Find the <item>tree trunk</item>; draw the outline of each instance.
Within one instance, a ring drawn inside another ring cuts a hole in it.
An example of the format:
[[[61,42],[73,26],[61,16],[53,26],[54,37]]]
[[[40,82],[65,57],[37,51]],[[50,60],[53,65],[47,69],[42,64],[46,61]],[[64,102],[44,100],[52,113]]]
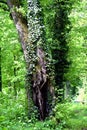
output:
[[[2,80],[1,67],[1,46],[0,48],[0,93],[2,90]]]
[[[47,88],[48,90],[47,81],[47,77],[46,64],[44,50],[44,42],[45,44],[44,35],[43,25],[42,22],[43,22],[41,18],[41,13],[40,9],[41,9],[38,1],[36,0],[37,1],[32,0],[28,0],[28,21],[29,37],[29,50],[31,57],[29,63],[30,63],[29,70],[32,70],[33,74],[32,72],[33,79],[32,80],[32,85],[31,83],[33,90],[33,96],[34,102],[38,108],[40,114],[40,118],[42,121],[45,117],[47,112],[46,103],[47,105]]]
[[[70,9],[68,9],[67,2],[64,0],[62,1],[57,1],[56,4],[56,8],[55,12],[56,11],[54,23],[54,39],[58,42],[58,46],[56,50],[55,48],[53,51],[53,57],[57,62],[55,64],[55,75],[56,73],[55,80],[56,84],[58,87],[59,93],[56,94],[56,97],[57,95],[59,101],[63,100],[64,98],[64,83],[66,80],[64,76],[67,71],[69,67],[69,62],[67,60],[68,47],[67,44],[67,34],[69,33],[70,29],[70,23],[68,16],[68,14],[70,11]],[[67,28],[67,24],[69,27],[69,28]],[[68,4],[70,4],[69,2]],[[72,3],[71,4],[72,6]]]
[[[45,44],[44,38],[44,34],[42,20],[40,15],[41,15],[40,7],[38,1],[36,0],[27,0],[28,2],[28,26],[27,28],[27,23],[26,21],[18,11],[16,11],[14,7],[19,7],[19,2],[16,3],[15,0],[8,0],[8,5],[11,11],[11,14],[17,29],[19,34],[23,50],[27,66],[27,77],[26,75],[27,85],[26,87],[28,100],[29,109],[30,109],[32,102],[32,97],[33,99],[34,105],[37,107],[39,112],[40,116],[39,115],[40,120],[44,120],[47,114],[47,100],[48,82],[46,66],[46,63],[44,49],[44,42]]]

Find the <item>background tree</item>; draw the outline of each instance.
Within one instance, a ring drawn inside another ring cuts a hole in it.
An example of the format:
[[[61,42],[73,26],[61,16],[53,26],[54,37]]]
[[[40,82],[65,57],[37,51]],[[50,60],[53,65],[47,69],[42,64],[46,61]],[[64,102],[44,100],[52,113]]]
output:
[[[64,75],[67,71],[69,67],[69,62],[67,60],[67,54],[69,49],[67,45],[67,40],[68,34],[70,30],[71,26],[70,21],[68,17],[69,14],[72,8],[72,2],[70,1],[66,1],[62,0],[60,1],[54,2],[55,6],[55,14],[54,23],[53,28],[54,26],[53,37],[54,41],[53,42],[56,46],[53,48],[52,49],[53,59],[55,60],[54,64],[55,68],[55,80],[57,88],[56,96],[57,96],[59,101],[63,100],[64,98],[64,82],[66,82],[66,80],[64,76]]]

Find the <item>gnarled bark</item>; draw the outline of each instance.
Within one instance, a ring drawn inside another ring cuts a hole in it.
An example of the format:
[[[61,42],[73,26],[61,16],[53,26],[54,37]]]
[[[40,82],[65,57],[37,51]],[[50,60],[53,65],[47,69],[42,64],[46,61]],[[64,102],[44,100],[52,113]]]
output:
[[[8,5],[10,9],[11,13],[13,19],[19,34],[25,58],[27,66],[27,78],[26,76],[27,82],[27,87],[26,87],[28,99],[29,105],[31,101],[31,98],[33,98],[33,103],[34,101],[35,107],[36,105],[40,114],[40,120],[44,120],[47,114],[47,98],[48,84],[48,80],[46,67],[46,63],[44,50],[44,46],[43,44],[45,43],[44,38],[44,32],[41,15],[41,10],[40,6],[38,2],[38,0],[27,0],[28,2],[28,17],[27,15],[28,27],[26,21],[23,17],[22,14],[17,11],[16,8],[19,8],[19,0],[8,0]],[[32,96],[31,94],[32,92]],[[29,106],[30,108],[30,105]]]

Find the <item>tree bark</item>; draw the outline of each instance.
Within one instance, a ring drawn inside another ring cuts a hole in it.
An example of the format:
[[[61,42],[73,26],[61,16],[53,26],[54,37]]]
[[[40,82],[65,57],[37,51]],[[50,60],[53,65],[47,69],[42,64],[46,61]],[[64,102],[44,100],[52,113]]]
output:
[[[27,0],[28,2],[28,27],[26,21],[19,12],[16,11],[14,7],[18,8],[20,3],[16,0],[16,3],[15,0],[8,0],[8,5],[11,11],[11,14],[15,24],[18,31],[19,35],[23,50],[27,66],[27,74],[26,78],[27,82],[27,87],[26,87],[29,106],[29,108],[31,103],[32,105],[32,99],[30,98],[33,98],[34,105],[37,107],[39,112],[40,116],[39,115],[40,120],[44,120],[47,114],[47,108],[48,110],[47,102],[47,98],[48,84],[48,80],[46,67],[46,63],[44,50],[44,46],[43,44],[45,43],[44,38],[44,33],[42,21],[40,14],[41,16],[40,6],[37,0]]]
[[[31,57],[30,60],[30,71],[32,68],[33,75],[32,73],[33,78],[32,83],[33,92],[33,96],[34,102],[38,108],[40,114],[40,118],[42,121],[45,117],[47,112],[47,108],[45,107],[47,107],[46,103],[47,105],[47,88],[48,90],[47,81],[48,83],[47,78],[46,62],[45,58],[44,47],[45,42],[44,39],[44,33],[43,26],[42,22],[43,22],[41,18],[41,13],[40,9],[41,10],[38,0],[34,1],[35,0],[28,0],[28,21],[29,37],[29,45],[30,49],[29,47]],[[32,49],[33,47],[33,51]]]

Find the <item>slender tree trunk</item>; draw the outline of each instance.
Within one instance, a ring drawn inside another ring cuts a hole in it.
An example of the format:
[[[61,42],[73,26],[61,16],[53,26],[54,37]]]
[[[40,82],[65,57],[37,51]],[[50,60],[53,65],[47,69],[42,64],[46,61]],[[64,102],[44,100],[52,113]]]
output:
[[[34,105],[36,106],[39,112],[40,116],[40,120],[44,120],[47,114],[47,108],[48,110],[47,102],[47,98],[48,84],[48,80],[46,67],[46,63],[44,49],[44,43],[45,45],[44,36],[43,25],[42,20],[40,14],[41,16],[40,6],[37,0],[27,0],[28,2],[28,27],[26,21],[22,16],[22,14],[21,14],[15,10],[14,9],[13,7],[17,7],[18,9],[20,2],[16,0],[16,3],[15,0],[8,0],[8,5],[11,11],[11,14],[17,29],[19,34],[23,50],[27,66],[27,74],[26,78],[27,82],[26,91],[27,89],[28,105],[30,110],[32,105],[32,97],[33,99]]]
[[[0,91],[2,91],[2,79],[1,66],[1,46],[0,48]]]

